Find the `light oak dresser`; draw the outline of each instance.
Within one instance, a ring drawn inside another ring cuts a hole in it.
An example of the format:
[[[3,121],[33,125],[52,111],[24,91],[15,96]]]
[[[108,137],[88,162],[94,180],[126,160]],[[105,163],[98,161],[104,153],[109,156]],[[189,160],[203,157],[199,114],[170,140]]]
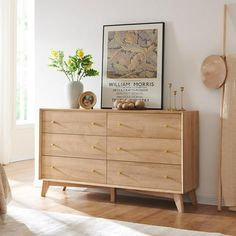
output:
[[[123,189],[162,197],[173,198],[179,212],[184,212],[183,194],[188,193],[192,203],[196,204],[195,190],[198,184],[198,111],[178,111],[174,112],[149,110],[137,111],[95,110],[65,109],[40,109],[40,164],[39,175],[43,182],[41,195],[45,196],[49,186],[73,186],[80,186],[78,185],[109,187],[111,191],[111,201],[116,201],[116,189]]]

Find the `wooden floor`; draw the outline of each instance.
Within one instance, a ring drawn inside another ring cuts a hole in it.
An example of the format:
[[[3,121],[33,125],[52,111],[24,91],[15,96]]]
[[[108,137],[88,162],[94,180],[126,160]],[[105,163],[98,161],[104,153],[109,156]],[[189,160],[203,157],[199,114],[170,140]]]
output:
[[[61,188],[50,188],[46,198],[40,197],[40,188],[34,186],[34,161],[21,161],[5,166],[12,190],[13,196],[13,204],[23,207],[53,211],[57,212],[78,213],[82,215],[88,215],[96,217],[148,224],[173,227],[184,229],[223,233],[229,235],[236,235],[236,212],[229,212],[226,210],[218,213],[215,206],[201,205],[195,207],[190,204],[185,204],[185,213],[178,213],[175,206],[174,202],[170,201],[137,197],[123,196],[118,196],[118,202],[115,204],[109,202],[109,194],[101,193],[93,191],[92,192],[87,189],[75,189],[71,188],[63,192]]]

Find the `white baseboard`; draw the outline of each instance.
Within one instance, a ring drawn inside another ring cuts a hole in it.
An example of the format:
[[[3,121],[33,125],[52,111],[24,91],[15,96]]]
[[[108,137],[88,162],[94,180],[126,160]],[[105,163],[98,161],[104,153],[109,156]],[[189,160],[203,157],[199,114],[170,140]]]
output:
[[[15,155],[15,157],[14,155],[10,161],[11,162],[16,162],[18,161],[31,160],[35,158],[31,155]]]
[[[217,200],[216,196],[212,195],[201,195],[197,194],[197,202],[200,204],[213,205],[217,205]],[[122,191],[121,189],[120,194],[121,195],[128,196],[143,197],[143,195],[141,194],[132,193],[127,191]],[[186,195],[184,199],[185,202],[189,202],[190,201],[188,197]],[[145,199],[146,197],[151,198],[155,198],[157,197],[149,196],[145,195]]]
[[[209,195],[197,194],[197,199],[198,203],[202,204],[213,205],[217,205],[217,196],[215,195]]]
[[[217,205],[217,197],[214,195],[205,195],[197,194],[197,199],[198,203],[202,204],[211,205]],[[139,197],[143,198],[144,196],[144,195],[126,191],[120,189],[119,192],[120,195],[127,196],[132,196]],[[93,187],[86,190],[89,192],[94,192],[109,193],[109,189],[107,188],[99,188]],[[157,198],[153,196],[149,196],[145,195],[145,198]],[[184,201],[189,202],[189,200],[186,195]]]

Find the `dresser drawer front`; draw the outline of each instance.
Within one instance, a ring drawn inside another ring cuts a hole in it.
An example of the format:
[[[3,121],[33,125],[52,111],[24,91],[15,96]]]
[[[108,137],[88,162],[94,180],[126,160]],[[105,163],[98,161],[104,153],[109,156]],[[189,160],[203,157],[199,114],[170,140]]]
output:
[[[101,113],[97,112],[92,113],[83,111],[85,112],[77,111],[79,112],[67,111],[43,111],[42,118],[42,132],[53,133],[78,134],[97,135],[106,135],[106,114],[102,112]]]
[[[44,133],[42,137],[42,155],[60,156],[71,157],[78,157],[96,159],[106,159],[106,137],[102,136],[94,136],[78,135],[58,134],[54,134]]]
[[[106,161],[102,160],[94,160],[74,158],[55,157],[47,156],[42,156],[41,177],[43,179],[62,180],[66,180],[90,183],[106,183]]]
[[[128,186],[153,189],[173,191],[181,191],[181,169],[179,165],[175,165],[155,164],[127,162],[113,161],[108,161],[107,170],[107,183],[109,184],[121,186]]]
[[[108,136],[117,136],[140,137],[158,138],[177,139],[181,138],[181,114],[152,114],[130,113],[131,114],[123,113],[108,113]]]
[[[136,138],[128,137],[130,138],[120,137],[107,137],[107,158],[110,160],[131,161],[140,162],[163,163],[170,164],[181,164],[181,141],[173,139],[160,139],[140,138]]]

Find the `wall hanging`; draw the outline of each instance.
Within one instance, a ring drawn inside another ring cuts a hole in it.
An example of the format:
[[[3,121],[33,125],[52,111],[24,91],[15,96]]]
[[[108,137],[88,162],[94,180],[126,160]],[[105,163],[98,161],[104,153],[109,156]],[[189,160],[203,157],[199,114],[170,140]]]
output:
[[[114,102],[118,99],[132,99],[144,101],[146,108],[153,109],[163,109],[163,68],[164,46],[164,22],[160,22],[156,23],[142,23],[132,24],[110,25],[103,25],[103,51],[102,74],[102,85],[101,108],[112,108]]]

